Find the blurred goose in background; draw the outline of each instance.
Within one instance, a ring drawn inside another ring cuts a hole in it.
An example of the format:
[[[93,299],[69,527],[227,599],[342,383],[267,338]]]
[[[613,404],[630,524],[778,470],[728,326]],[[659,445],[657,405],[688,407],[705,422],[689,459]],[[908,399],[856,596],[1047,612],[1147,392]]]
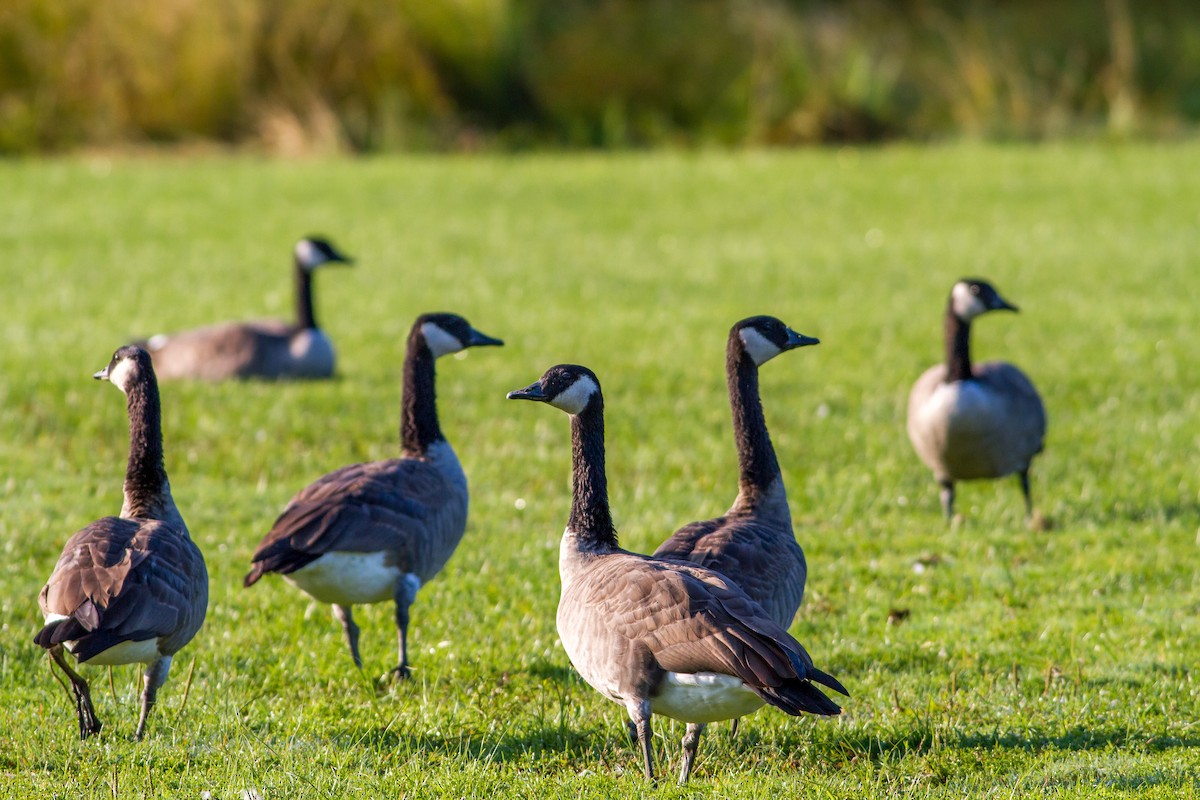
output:
[[[313,272],[320,267],[332,264],[353,264],[352,259],[341,253],[325,239],[310,237],[299,240],[294,249],[297,319],[293,322],[274,321],[226,322],[173,334],[156,334],[143,344],[153,357],[157,373],[161,379],[187,378],[213,380],[254,378],[271,379],[310,379],[329,378],[334,374],[335,356],[332,343],[316,324],[312,293]]]
[[[72,669],[63,654],[67,651],[82,665],[146,664],[137,739],[141,740],[158,691],[168,675],[173,655],[193,638],[203,623],[207,609],[208,581],[204,558],[192,539],[173,500],[163,460],[160,397],[150,357],[143,349],[130,345],[117,350],[107,367],[93,376],[111,382],[126,394],[131,440],[120,516],[98,519],[70,537],[38,600],[46,623],[34,638],[69,679],[77,708],[81,739],[100,732],[102,725],[95,714],[86,680]]]
[[[356,666],[362,666],[358,643],[360,631],[352,617],[352,605],[393,600],[399,639],[399,660],[392,673],[408,678],[407,634],[410,608],[420,587],[439,573],[463,537],[468,512],[468,482],[455,453],[439,428],[435,391],[435,359],[470,347],[503,345],[502,341],[474,330],[464,318],[452,314],[438,313],[419,316],[409,334],[404,364],[401,423],[401,458],[350,465],[321,477],[295,495],[255,551],[244,584],[248,588],[268,573],[277,573],[320,602],[332,604]]]
[[[918,455],[932,471],[941,488],[940,497],[946,519],[953,519],[956,481],[1018,475],[1025,501],[1026,517],[1034,521],[1029,479],[1031,458],[1042,452],[1047,420],[1042,400],[1029,378],[1015,366],[998,360],[972,366],[969,349],[971,322],[980,315],[995,310],[1019,311],[984,280],[964,278],[953,285],[945,312],[946,362],[929,368],[915,383],[908,398],[907,433]]]
[[[598,378],[584,366],[560,365],[549,369],[536,384],[509,393],[508,398],[545,402],[571,415],[573,482],[571,511],[560,545],[561,592],[556,625],[569,659],[589,685],[626,709],[641,746],[645,777],[653,780],[651,715],[655,713],[686,722],[680,783],[688,781],[705,724],[740,717],[769,703],[791,714],[837,715],[841,709],[814,685],[814,681],[845,694],[838,680],[816,668],[805,649],[734,583],[715,571],[687,563],[634,554],[620,548],[609,508],[605,467],[603,399]]]
[[[783,352],[820,343],[818,339],[799,334],[774,317],[758,316],[740,320],[729,332],[726,353],[726,373],[740,473],[738,494],[730,510],[719,518],[692,523],[679,529],[654,552],[655,557],[685,560],[716,571],[735,581],[782,628],[789,627],[803,597],[807,573],[804,553],[795,538],[783,479],[765,422],[759,390],[758,367]]]

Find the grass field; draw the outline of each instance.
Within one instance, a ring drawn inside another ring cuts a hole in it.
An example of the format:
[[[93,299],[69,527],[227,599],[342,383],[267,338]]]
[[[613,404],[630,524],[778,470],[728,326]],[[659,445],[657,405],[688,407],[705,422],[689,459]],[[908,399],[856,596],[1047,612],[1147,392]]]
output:
[[[1200,784],[1200,570],[1200,181],[1200,143],[1168,146],[956,147],[751,154],[495,157],[279,163],[242,159],[98,159],[0,164],[0,548],[0,797],[243,797],[551,796],[595,799],[648,793],[616,707],[573,674],[556,637],[557,547],[569,504],[569,434],[564,415],[502,399],[562,360],[590,365],[606,388],[611,498],[625,546],[648,552],[680,523],[721,513],[735,495],[736,471],[722,371],[727,328],[743,315],[772,313],[823,344],[781,357],[762,369],[766,415],[787,478],[796,530],[810,563],[809,591],[792,631],[853,693],[840,720],[793,719],[768,708],[745,720],[738,740],[712,726],[688,788],[674,787],[682,726],[656,718],[661,797],[1194,797]],[[103,736],[80,743],[72,707],[31,638],[40,624],[35,598],[70,533],[118,508],[128,438],[122,397],[90,377],[126,338],[226,318],[291,315],[290,245],[305,232],[324,232],[359,265],[318,275],[318,318],[340,348],[340,380],[309,384],[163,384],[167,465],[176,499],[208,561],[212,595],[205,629],[178,656],[143,743],[135,743],[137,670],[91,670]],[[330,613],[276,578],[242,590],[249,554],[293,492],[333,467],[396,453],[401,355],[410,320],[425,310],[454,310],[508,345],[440,362],[441,424],[463,460],[474,493],[467,535],[445,572],[423,590],[413,611],[414,680],[377,692],[375,681],[395,660],[391,604],[362,609],[364,673],[355,672]],[[1051,418],[1047,451],[1034,465],[1035,502],[1055,524],[1047,533],[1026,530],[1016,479],[959,486],[960,526],[942,523],[935,485],[907,444],[903,420],[908,387],[941,354],[941,312],[948,287],[960,275],[986,275],[1024,313],[987,317],[975,325],[975,358],[1006,357],[1026,369],[1042,391]]]

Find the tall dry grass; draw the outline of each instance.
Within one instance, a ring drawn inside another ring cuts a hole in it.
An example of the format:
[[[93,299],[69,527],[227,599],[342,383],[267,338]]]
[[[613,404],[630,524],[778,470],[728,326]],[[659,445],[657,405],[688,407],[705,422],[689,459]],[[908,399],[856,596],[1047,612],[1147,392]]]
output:
[[[287,153],[540,145],[603,147],[672,143],[773,144],[957,135],[994,138],[1039,138],[1100,131],[1122,136],[1179,131],[1200,120],[1200,6],[1181,0],[959,2],[859,0],[841,3],[776,0],[131,0],[113,4],[76,0],[9,0],[0,7],[0,152],[16,153],[96,146],[214,141]]]

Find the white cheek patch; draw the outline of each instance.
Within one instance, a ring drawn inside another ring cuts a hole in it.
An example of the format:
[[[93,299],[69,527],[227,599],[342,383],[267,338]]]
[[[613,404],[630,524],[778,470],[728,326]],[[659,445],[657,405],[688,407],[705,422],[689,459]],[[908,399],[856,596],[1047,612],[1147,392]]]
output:
[[[970,291],[970,287],[967,283],[959,282],[952,289],[952,305],[955,315],[965,321],[970,321],[987,310],[981,299]]]
[[[598,385],[589,377],[585,375],[578,377],[570,387],[550,400],[549,404],[572,415],[577,415],[583,411],[593,395],[599,391]]]
[[[323,260],[320,256],[316,248],[308,239],[298,241],[295,247],[295,256],[298,262],[307,269],[311,269],[319,264]]]
[[[108,375],[108,380],[123,392],[127,392],[127,387],[132,379],[135,368],[135,362],[127,358],[123,358],[111,369]]]
[[[425,322],[421,328],[421,333],[435,358],[462,350],[465,346],[458,339],[433,322]]]
[[[739,331],[739,337],[746,352],[757,365],[761,365],[782,352],[779,347],[753,328],[744,328]]]

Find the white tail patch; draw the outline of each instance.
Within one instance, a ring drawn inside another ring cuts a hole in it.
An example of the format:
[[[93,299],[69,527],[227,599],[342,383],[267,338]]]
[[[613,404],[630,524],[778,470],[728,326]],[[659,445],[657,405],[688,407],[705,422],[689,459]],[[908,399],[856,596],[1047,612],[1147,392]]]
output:
[[[421,327],[421,332],[427,345],[435,358],[460,351],[464,348],[464,343],[433,322],[426,322]]]
[[[783,349],[765,337],[753,327],[741,328],[738,333],[744,349],[755,363],[760,366],[781,353]]]
[[[592,396],[600,390],[598,386],[588,375],[580,375],[568,388],[549,400],[549,404],[572,415],[578,415],[586,407]]]
[[[323,555],[299,570],[283,577],[320,602],[347,605],[381,602],[394,599],[396,588],[403,575],[399,567],[389,564],[385,553],[333,552]]]
[[[101,666],[140,663],[148,664],[157,661],[161,656],[159,651],[157,638],[138,641],[123,641],[105,650],[82,663]],[[75,642],[66,642],[68,651],[74,651]]]
[[[709,723],[736,718],[754,712],[766,703],[738,677],[713,672],[687,673],[668,672],[657,696],[652,699],[651,709],[655,713],[682,721],[694,723]]]

